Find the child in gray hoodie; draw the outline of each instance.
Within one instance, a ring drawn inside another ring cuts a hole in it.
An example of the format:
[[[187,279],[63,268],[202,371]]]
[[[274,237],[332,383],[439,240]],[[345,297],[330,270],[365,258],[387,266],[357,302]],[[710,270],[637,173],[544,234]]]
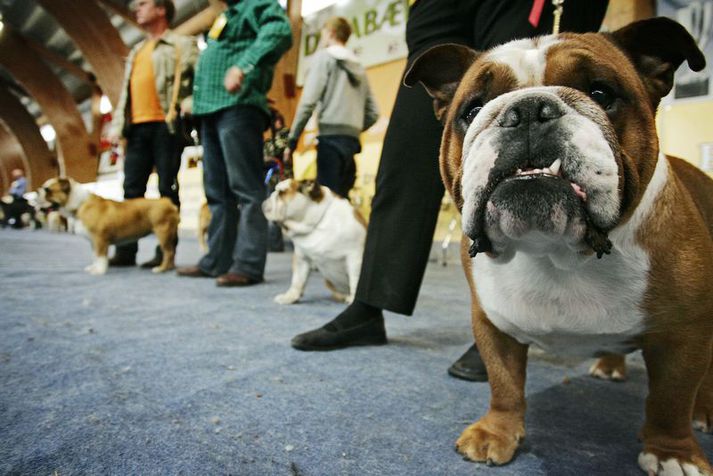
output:
[[[319,183],[328,187],[336,193],[346,198],[356,179],[355,154],[361,151],[359,135],[375,123],[379,115],[364,69],[355,56],[345,45],[351,33],[351,28],[345,18],[335,17],[327,21],[322,31],[323,48],[315,54],[306,78],[303,91],[289,136],[284,156],[285,162],[289,163],[296,144],[307,122],[317,107],[318,114],[317,177]]]

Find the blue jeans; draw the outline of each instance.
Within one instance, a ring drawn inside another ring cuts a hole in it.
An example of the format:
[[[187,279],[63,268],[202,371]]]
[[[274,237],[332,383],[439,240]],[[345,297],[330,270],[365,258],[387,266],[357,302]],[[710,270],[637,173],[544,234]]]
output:
[[[201,139],[203,147],[203,178],[205,193],[212,216],[208,231],[209,252],[200,259],[199,266],[205,273],[216,276],[229,272],[241,274],[259,280],[263,278],[267,252],[267,222],[260,207],[266,196],[266,187],[264,183],[263,146],[263,135],[267,122],[267,117],[261,110],[250,106],[233,106],[201,117]]]
[[[354,159],[354,155],[362,150],[358,138],[346,135],[327,135],[318,137],[317,152],[317,181],[343,197],[348,198],[348,194],[356,181],[356,167]]]

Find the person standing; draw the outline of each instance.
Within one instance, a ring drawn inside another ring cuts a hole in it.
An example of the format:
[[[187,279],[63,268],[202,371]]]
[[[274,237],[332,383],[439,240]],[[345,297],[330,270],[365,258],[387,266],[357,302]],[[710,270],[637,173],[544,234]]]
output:
[[[24,195],[27,191],[27,180],[22,169],[16,168],[11,171],[12,181],[7,193],[8,197],[3,199],[1,204],[4,218],[2,223],[3,227],[12,224],[12,227],[18,229],[24,227],[21,218],[22,214],[30,208]]]
[[[177,269],[177,275],[191,277],[217,277],[217,286],[247,286],[262,283],[267,253],[267,223],[260,206],[267,194],[264,182],[263,134],[269,123],[269,112],[266,95],[271,86],[275,65],[292,44],[292,34],[288,18],[276,0],[228,0],[226,10],[215,22],[208,35],[207,46],[198,60],[193,95],[193,114],[200,119],[203,150],[203,181],[211,216],[209,228],[209,251],[199,261],[198,265]]]
[[[434,231],[444,191],[439,172],[438,163],[442,126],[434,116],[432,100],[422,87],[410,88],[401,84],[387,130],[376,180],[376,193],[373,200],[361,273],[354,302],[326,325],[294,337],[291,345],[298,350],[331,350],[364,344],[378,345],[387,343],[382,309],[408,315],[413,312],[431,248]],[[551,33],[553,4],[536,0],[415,0],[410,9],[405,38],[409,52],[406,70],[419,55],[437,44],[456,43],[482,50],[516,39]],[[606,12],[608,0],[567,0],[560,25],[563,31],[584,32],[598,30]],[[472,345],[448,370],[452,376],[468,380],[486,380],[487,376],[476,345]]]
[[[147,38],[133,47],[127,58],[121,94],[113,117],[109,139],[115,145],[123,136],[126,140],[124,166],[124,199],[144,197],[150,174],[155,167],[158,177],[158,186],[161,197],[169,197],[176,206],[180,206],[177,177],[182,149],[175,129],[179,103],[191,94],[193,71],[198,52],[196,44],[193,38],[174,33],[168,29],[175,15],[175,7],[172,0],[136,0],[133,4],[137,24],[146,31]],[[138,244],[135,242],[117,246],[115,256],[108,261],[110,266],[135,266]],[[157,246],[154,258],[142,264],[141,268],[153,268],[162,262],[162,251]]]
[[[314,109],[318,108],[317,181],[343,197],[347,198],[356,178],[355,154],[362,150],[358,135],[375,123],[379,114],[364,69],[352,51],[345,46],[351,34],[351,27],[345,18],[333,17],[326,21],[321,33],[322,48],[313,57],[290,133],[284,162],[289,163],[299,138]]]
[[[24,200],[24,195],[27,190],[27,180],[22,169],[16,168],[11,171],[11,173],[13,180],[8,191],[8,195],[12,196],[15,200]]]

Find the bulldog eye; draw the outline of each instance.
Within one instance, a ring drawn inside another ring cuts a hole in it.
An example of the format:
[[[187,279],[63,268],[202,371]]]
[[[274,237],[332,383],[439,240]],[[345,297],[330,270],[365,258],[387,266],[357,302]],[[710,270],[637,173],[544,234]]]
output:
[[[470,102],[463,110],[461,114],[461,118],[465,123],[466,125],[470,125],[473,121],[477,115],[483,108],[483,103],[479,98]]]
[[[612,89],[605,85],[596,83],[591,86],[589,96],[605,110],[609,111],[612,107],[616,99],[616,96]]]

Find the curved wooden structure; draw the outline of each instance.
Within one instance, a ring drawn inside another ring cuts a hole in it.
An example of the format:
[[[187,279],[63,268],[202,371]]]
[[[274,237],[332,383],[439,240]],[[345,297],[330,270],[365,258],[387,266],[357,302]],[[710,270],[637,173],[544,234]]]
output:
[[[57,135],[58,162],[61,173],[71,176],[81,182],[95,181],[97,160],[86,129],[80,113],[70,93],[52,71],[27,44],[23,38],[6,28],[0,36],[0,63],[28,92],[37,102],[55,130]]]
[[[33,117],[27,110],[17,97],[5,89],[0,89],[0,119],[9,132],[13,134],[21,148],[26,166],[24,167],[29,186],[33,188],[38,186],[46,180],[59,174],[59,169],[54,155],[48,148]]]
[[[117,30],[110,21],[108,16],[95,0],[38,0],[39,4],[54,17],[76,44],[84,57],[90,64],[100,86],[113,105],[117,104],[121,89],[125,59],[128,54],[129,50],[122,40]]]

